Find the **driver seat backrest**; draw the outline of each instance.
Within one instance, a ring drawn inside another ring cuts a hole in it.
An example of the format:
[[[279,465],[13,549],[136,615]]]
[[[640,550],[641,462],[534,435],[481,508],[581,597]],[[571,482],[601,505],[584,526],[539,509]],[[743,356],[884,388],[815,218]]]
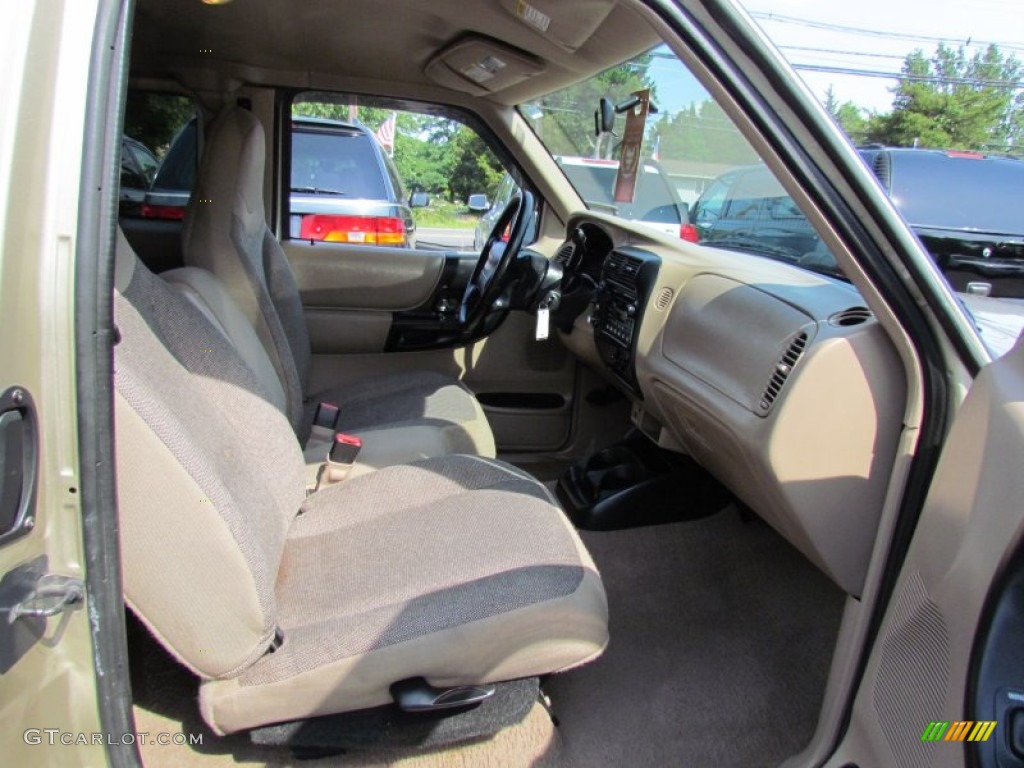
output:
[[[303,394],[308,387],[311,356],[310,341],[295,279],[281,246],[266,224],[262,190],[265,160],[265,141],[263,128],[250,112],[234,105],[222,112],[210,126],[195,188],[189,203],[182,234],[184,264],[205,269],[216,275],[256,332],[263,345],[286,394],[286,415],[303,443],[310,433],[303,409]]]

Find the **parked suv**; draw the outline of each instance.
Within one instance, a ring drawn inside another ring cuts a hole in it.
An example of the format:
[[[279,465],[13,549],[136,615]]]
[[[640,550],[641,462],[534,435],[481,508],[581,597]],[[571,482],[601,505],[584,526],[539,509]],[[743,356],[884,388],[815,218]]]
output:
[[[861,154],[877,176],[899,210],[926,247],[956,290],[998,297],[1024,297],[1024,162],[1016,159],[965,152],[893,148],[861,149]]]
[[[415,224],[411,210],[411,201],[393,161],[383,150],[371,131],[360,123],[321,118],[293,117],[292,122],[292,151],[290,197],[289,237],[302,239],[406,247],[415,245]],[[195,181],[198,154],[197,125],[194,118],[185,125],[174,140],[158,171],[141,211],[143,218],[181,220]]]
[[[1024,179],[1024,161],[964,152],[895,148],[867,148],[859,151],[906,220],[936,261],[956,291],[999,297],[1024,297]],[[702,243],[748,251],[826,271],[836,271],[835,262],[793,201],[764,165],[735,168],[716,179],[696,202],[690,215]]]

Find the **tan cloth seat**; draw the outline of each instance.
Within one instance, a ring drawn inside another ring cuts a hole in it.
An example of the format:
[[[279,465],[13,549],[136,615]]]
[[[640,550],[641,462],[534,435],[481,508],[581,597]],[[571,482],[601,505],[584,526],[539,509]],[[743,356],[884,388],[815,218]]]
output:
[[[121,340],[115,349],[115,416],[125,601],[170,653],[203,679],[200,696],[204,719],[219,733],[385,704],[394,681],[421,676],[438,686],[492,682],[561,671],[595,658],[607,642],[607,608],[599,576],[581,541],[544,488],[513,467],[479,456],[451,456],[386,468],[306,497],[302,451],[286,418],[221,329],[181,293],[138,264],[122,236],[119,241],[114,314]]]
[[[308,441],[314,408],[319,401],[333,402],[341,407],[340,430],[361,435],[370,454],[364,462],[378,466],[460,451],[495,456],[494,437],[483,410],[471,392],[457,380],[432,372],[416,371],[309,392],[310,341],[294,276],[279,243],[266,225],[263,201],[265,142],[262,126],[247,110],[230,106],[210,126],[195,189],[190,202],[183,232],[184,264],[205,269],[217,277],[263,347],[271,367],[249,362],[262,377],[273,371],[279,384],[268,383],[267,389],[284,393],[283,408],[303,445]],[[232,338],[245,360],[252,349]],[[316,446],[314,461],[322,460],[321,446]],[[224,306],[218,302],[210,308],[216,313]],[[230,332],[233,325],[221,319]]]

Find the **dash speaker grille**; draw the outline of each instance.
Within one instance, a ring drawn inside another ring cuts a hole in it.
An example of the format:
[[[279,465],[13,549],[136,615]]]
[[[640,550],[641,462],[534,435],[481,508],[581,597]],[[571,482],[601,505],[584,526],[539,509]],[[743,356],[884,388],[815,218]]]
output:
[[[931,744],[920,742],[921,733],[930,721],[941,719],[947,692],[949,672],[949,637],[946,625],[939,608],[930,598],[919,572],[915,570],[902,587],[896,601],[890,625],[882,641],[873,702],[881,730],[900,768],[927,768],[935,754]]]

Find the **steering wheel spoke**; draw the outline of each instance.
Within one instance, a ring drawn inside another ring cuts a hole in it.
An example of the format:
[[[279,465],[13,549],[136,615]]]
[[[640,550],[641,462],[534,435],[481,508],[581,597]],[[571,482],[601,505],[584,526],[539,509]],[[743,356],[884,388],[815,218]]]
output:
[[[534,197],[528,190],[523,190],[513,196],[494,225],[484,245],[459,307],[459,319],[463,327],[463,335],[468,339],[478,337],[486,320],[493,310],[501,309],[499,299],[508,287],[513,276],[511,268],[516,256],[523,245],[534,209]]]

